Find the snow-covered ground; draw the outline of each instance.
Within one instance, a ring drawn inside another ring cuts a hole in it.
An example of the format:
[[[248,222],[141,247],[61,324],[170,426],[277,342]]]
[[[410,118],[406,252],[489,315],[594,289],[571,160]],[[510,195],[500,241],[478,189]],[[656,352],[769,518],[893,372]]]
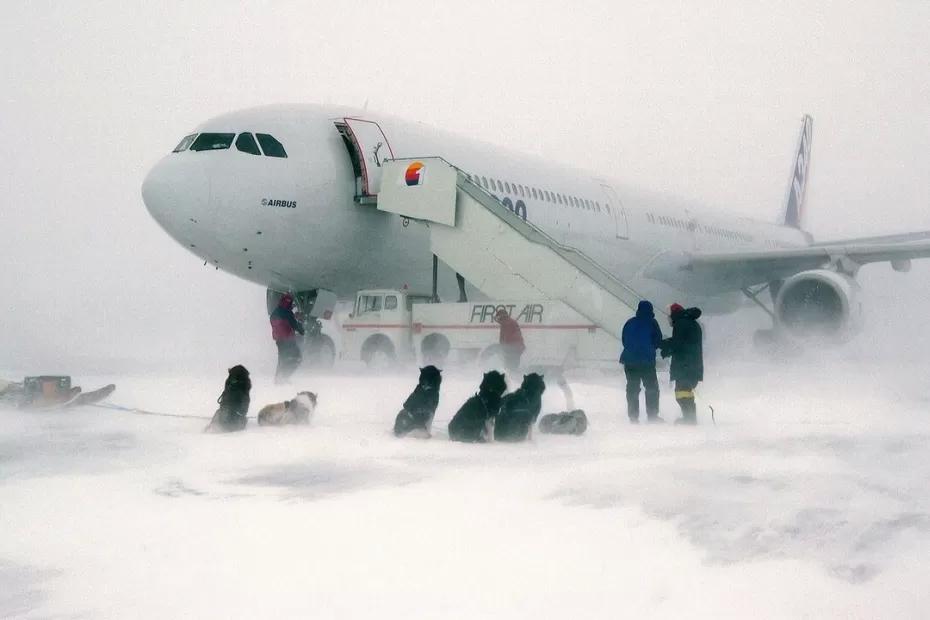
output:
[[[203,435],[205,420],[149,416],[96,408],[35,414],[0,409],[0,616],[32,618],[676,618],[925,617],[930,605],[926,560],[930,551],[930,423],[925,366],[877,367],[837,360],[808,365],[717,362],[700,394],[702,425],[697,429],[627,424],[619,378],[593,377],[573,381],[576,403],[587,411],[591,424],[585,437],[538,436],[529,445],[458,445],[444,439],[396,440],[388,430],[416,375],[304,377],[291,388],[273,386],[266,374],[254,373],[253,410],[306,388],[320,393],[319,408],[310,428],[270,429],[251,425],[243,434]],[[163,412],[210,416],[226,375],[220,370],[207,376],[78,377],[85,388],[113,380],[119,387],[111,402]],[[442,432],[458,405],[475,389],[481,375],[446,373],[436,425]],[[550,386],[544,410],[562,410],[562,395]],[[664,383],[663,416],[673,419],[678,410]],[[712,425],[705,404],[715,405],[717,425]]]

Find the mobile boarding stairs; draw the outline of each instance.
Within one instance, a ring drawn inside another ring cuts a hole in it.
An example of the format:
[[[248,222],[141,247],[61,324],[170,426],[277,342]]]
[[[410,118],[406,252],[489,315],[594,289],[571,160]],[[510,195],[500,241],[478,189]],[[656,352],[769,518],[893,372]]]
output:
[[[450,163],[438,157],[383,161],[377,209],[424,222],[429,227],[431,252],[490,298],[551,299],[561,301],[613,336],[617,336],[622,325],[634,314],[641,296],[580,251],[563,245],[506,207]],[[412,167],[415,174],[407,175]]]

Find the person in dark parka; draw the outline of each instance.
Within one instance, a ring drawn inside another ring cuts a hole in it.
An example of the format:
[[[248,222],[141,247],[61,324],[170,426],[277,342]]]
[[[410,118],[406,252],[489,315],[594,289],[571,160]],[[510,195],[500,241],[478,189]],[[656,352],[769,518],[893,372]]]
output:
[[[623,365],[626,378],[627,413],[631,423],[639,423],[639,400],[640,384],[644,388],[648,422],[662,421],[659,417],[659,389],[656,371],[656,352],[662,341],[662,332],[655,318],[653,306],[649,301],[641,300],[635,316],[627,321],[622,329],[621,338],[623,349],[619,361]]]
[[[442,379],[441,372],[436,366],[430,365],[420,369],[420,374],[417,386],[403,404],[403,408],[396,416],[393,433],[398,437],[413,436],[427,438],[431,437],[431,425],[439,401],[440,387]]]
[[[694,389],[703,379],[703,331],[697,320],[703,314],[699,308],[684,308],[678,304],[673,304],[670,308],[670,319],[673,331],[672,337],[662,341],[661,348],[662,357],[671,357],[670,377],[675,383],[675,395],[683,416],[676,423],[696,425],[696,406],[694,396]]]
[[[494,441],[520,442],[528,439],[540,413],[541,407],[541,397],[546,388],[543,376],[535,372],[524,376],[521,387],[503,397],[500,410],[494,425]]]
[[[477,394],[469,398],[455,414],[449,424],[448,429],[450,440],[455,441],[473,443],[484,443],[492,440],[494,424],[500,409],[502,396],[506,390],[506,383],[505,376],[496,370],[485,373]]]

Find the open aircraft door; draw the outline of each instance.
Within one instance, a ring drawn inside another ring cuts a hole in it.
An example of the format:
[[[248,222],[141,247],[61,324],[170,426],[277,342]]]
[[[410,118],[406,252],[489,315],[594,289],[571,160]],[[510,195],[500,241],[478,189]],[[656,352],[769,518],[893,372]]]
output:
[[[344,136],[350,143],[350,147],[354,149],[358,160],[360,179],[360,192],[357,198],[376,197],[380,189],[383,162],[394,157],[392,150],[385,135],[377,122],[361,119],[345,117],[342,123],[337,123]]]
[[[624,207],[618,196],[612,187],[602,182],[601,186],[607,199],[606,204],[615,222],[616,238],[625,239],[629,239],[629,230],[627,218]]]

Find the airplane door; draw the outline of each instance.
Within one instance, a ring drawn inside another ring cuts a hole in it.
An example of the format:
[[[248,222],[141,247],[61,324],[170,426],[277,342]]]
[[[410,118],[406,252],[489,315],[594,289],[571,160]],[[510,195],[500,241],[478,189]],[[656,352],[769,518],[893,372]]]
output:
[[[611,186],[602,183],[601,186],[607,199],[606,206],[613,218],[615,223],[615,234],[616,238],[625,239],[629,239],[629,228],[627,218],[624,207],[617,194]]]
[[[383,131],[376,122],[348,117],[344,119],[347,130],[347,136],[356,150],[361,168],[361,184],[362,196],[376,196],[380,189],[381,177],[381,166],[383,161],[394,157],[393,152]]]

